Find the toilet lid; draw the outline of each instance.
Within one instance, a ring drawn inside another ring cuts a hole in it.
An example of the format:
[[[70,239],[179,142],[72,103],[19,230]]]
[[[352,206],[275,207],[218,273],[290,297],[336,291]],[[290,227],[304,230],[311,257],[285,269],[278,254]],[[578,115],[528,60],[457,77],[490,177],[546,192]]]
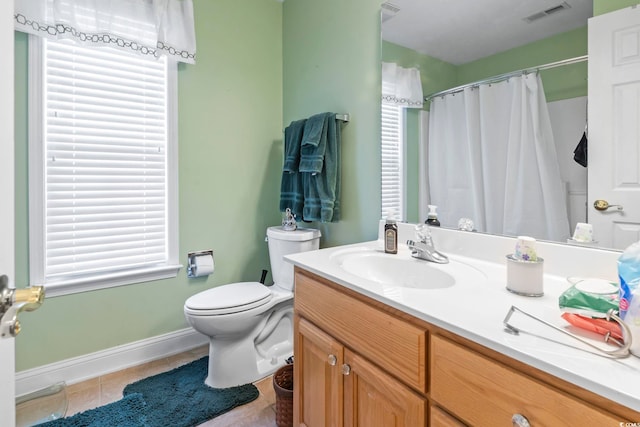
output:
[[[185,303],[185,307],[192,311],[201,312],[201,314],[225,314],[248,310],[252,308],[258,307],[270,301],[272,297],[271,291],[264,285],[258,282],[239,282],[216,287],[196,294],[187,299]]]

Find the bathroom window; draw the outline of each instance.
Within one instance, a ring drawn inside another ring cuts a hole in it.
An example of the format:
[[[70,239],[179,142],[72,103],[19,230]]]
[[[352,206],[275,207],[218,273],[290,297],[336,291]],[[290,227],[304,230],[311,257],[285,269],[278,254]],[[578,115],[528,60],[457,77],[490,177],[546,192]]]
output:
[[[405,220],[405,141],[404,137],[405,117],[404,107],[392,102],[388,103],[383,101],[381,113],[381,152],[382,164],[381,179],[382,218],[386,218],[389,213],[393,211],[397,220]]]
[[[29,187],[30,284],[47,286],[47,296],[53,296],[176,276],[179,267],[177,260],[177,161],[176,64],[164,57],[156,60],[105,47],[87,47],[63,40],[48,40],[32,36],[30,40]]]

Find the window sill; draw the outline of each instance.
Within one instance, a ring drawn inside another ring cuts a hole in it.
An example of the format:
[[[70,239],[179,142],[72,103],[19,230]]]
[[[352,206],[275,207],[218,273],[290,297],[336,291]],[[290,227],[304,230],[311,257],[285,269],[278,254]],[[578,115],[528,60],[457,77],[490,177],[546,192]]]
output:
[[[160,267],[148,268],[132,271],[108,274],[79,279],[63,281],[45,284],[45,295],[47,298],[98,290],[164,279],[176,277],[178,272],[183,266],[178,264]]]

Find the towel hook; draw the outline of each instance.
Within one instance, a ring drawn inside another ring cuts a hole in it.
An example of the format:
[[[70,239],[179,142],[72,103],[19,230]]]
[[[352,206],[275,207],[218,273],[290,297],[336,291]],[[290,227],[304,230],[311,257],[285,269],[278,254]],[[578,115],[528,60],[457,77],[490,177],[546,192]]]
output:
[[[505,331],[514,335],[519,335],[520,330],[509,323],[509,321],[514,312],[517,311],[562,333],[569,336],[598,351],[590,353],[611,358],[624,358],[629,356],[632,339],[631,331],[621,318],[616,315],[612,309],[607,312],[606,319],[613,320],[619,324],[623,331],[624,343],[620,343],[619,341],[611,338],[608,333],[605,337],[605,342],[612,341],[622,347],[611,350],[606,350],[595,345],[578,336],[524,311],[512,305],[503,322],[505,327]]]

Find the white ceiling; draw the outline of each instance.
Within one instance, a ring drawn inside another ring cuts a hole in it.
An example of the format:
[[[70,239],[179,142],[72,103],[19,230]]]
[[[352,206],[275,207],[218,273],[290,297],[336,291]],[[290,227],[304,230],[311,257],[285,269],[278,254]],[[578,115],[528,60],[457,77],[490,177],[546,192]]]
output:
[[[401,9],[394,16],[382,23],[382,39],[403,46],[456,65],[462,64],[557,34],[586,25],[593,12],[593,0],[391,0],[387,2]],[[554,7],[564,2],[568,4],[570,8],[553,13],[527,24],[523,18]]]

